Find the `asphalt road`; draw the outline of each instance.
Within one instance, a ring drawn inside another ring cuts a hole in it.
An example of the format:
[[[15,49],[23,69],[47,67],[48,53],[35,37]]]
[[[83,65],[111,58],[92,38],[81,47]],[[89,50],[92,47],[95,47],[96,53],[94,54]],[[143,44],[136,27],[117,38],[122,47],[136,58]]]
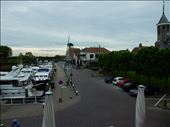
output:
[[[121,89],[110,84],[105,84],[104,82],[104,78],[102,77],[91,77],[91,72],[88,71],[90,70],[74,70],[74,81],[80,92],[81,96],[81,101],[80,101],[75,105],[63,111],[56,113],[56,126],[63,127],[112,127],[110,126],[117,127],[134,127],[135,125],[135,108],[136,98],[131,97]],[[146,126],[149,127],[169,127],[170,125],[169,119],[170,117],[170,111],[154,108],[155,107],[146,106]]]
[[[80,101],[68,108],[55,113],[56,121],[56,127],[135,127],[135,106],[136,98],[130,97],[127,93],[123,92],[120,88],[113,86],[110,84],[105,84],[103,79],[103,77],[91,77],[91,71],[87,70],[73,70],[73,79],[76,86],[79,91],[81,97]],[[159,109],[148,106],[146,106],[146,127],[170,127],[170,110],[165,110]],[[36,117],[20,118],[20,122],[22,123],[23,127],[41,127],[42,121],[42,116],[38,116]]]

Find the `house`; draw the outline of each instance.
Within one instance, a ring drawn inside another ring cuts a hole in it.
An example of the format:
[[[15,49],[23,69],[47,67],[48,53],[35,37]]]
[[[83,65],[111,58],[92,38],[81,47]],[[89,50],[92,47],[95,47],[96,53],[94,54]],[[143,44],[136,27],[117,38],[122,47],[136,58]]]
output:
[[[65,60],[72,63],[77,63],[77,62],[79,59],[80,49],[78,48],[74,48],[73,42],[72,44],[70,41],[70,36],[69,34],[67,46],[66,56]]]
[[[132,51],[132,53],[138,53],[140,49],[147,47],[149,46],[142,46],[141,42],[139,45],[139,47],[135,47]]]
[[[73,63],[77,63],[78,59],[79,61],[80,49],[78,48],[74,48],[72,47],[68,49],[66,53],[66,61],[69,61]]]
[[[101,54],[105,53],[109,53],[110,51],[105,48],[101,47],[88,47],[90,48],[85,48],[81,50],[80,55],[80,60],[82,63],[82,65],[86,66],[90,64],[88,63],[94,62],[98,62],[99,56]]]
[[[100,47],[93,47],[85,48],[81,50],[79,49],[81,48],[74,48],[74,46],[71,42],[70,44],[70,37],[69,35],[68,40],[66,54],[66,58],[64,59],[68,62],[71,62],[73,64],[78,65],[76,66],[86,65],[90,63],[91,62],[98,62],[99,55],[103,53],[109,53],[110,51],[105,48],[98,46]]]

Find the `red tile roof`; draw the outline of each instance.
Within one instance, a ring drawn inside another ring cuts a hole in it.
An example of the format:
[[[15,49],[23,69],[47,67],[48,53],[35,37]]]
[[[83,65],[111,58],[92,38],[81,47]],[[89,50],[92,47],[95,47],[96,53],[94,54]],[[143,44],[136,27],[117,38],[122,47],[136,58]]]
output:
[[[96,47],[89,47],[91,48],[86,48],[82,49],[82,51],[90,53],[109,53],[110,51],[108,49],[104,48],[100,47],[102,48]]]

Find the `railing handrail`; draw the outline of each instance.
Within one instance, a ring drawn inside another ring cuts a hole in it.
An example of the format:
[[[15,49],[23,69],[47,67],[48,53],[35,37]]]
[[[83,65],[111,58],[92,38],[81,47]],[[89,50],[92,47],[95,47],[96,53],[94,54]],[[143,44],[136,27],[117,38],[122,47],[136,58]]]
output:
[[[7,102],[4,104],[27,104],[31,103],[32,104],[43,103],[45,99],[43,98],[45,97],[39,97],[35,96],[31,98],[14,98],[4,99],[0,99],[1,102]]]

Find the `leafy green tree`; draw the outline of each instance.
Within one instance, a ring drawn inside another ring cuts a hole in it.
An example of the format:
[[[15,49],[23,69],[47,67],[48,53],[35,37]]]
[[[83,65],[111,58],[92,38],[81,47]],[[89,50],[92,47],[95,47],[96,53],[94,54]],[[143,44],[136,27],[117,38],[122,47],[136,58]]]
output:
[[[34,57],[32,53],[30,52],[26,52],[25,55],[26,56],[30,57]]]
[[[11,48],[7,46],[2,46],[1,44],[0,49],[0,54],[1,62],[6,62],[8,58],[8,57],[12,56],[12,49]]]
[[[165,82],[167,89],[169,87],[170,89],[170,84],[168,84],[168,78],[170,75],[170,48],[168,48],[166,49],[160,50],[159,57],[158,65],[159,69],[159,73],[158,73],[161,78],[162,76],[165,80]]]
[[[159,67],[158,69],[159,57],[159,49],[154,47],[145,47],[147,48],[142,48],[137,54],[135,57],[135,69],[138,74],[142,74],[148,77],[148,83],[150,83],[150,78],[158,75]]]

